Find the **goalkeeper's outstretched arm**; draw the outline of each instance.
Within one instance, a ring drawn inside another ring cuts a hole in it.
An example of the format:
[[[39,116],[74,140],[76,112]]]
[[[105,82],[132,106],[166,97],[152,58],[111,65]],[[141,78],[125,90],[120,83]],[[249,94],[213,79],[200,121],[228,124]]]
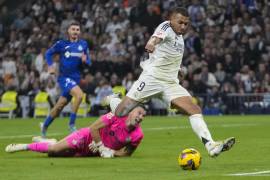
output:
[[[97,120],[92,124],[91,124],[89,128],[90,128],[90,130],[92,137],[93,141],[97,143],[101,141],[101,138],[99,132],[100,129],[105,127],[106,126],[104,122],[103,122],[101,118],[100,118]]]
[[[130,144],[127,145],[121,149],[114,152],[114,156],[117,157],[124,157],[131,156],[137,147]]]

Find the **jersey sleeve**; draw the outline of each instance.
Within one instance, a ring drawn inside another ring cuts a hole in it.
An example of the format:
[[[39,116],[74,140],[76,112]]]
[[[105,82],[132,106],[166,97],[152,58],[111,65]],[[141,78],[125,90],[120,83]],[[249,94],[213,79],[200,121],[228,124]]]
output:
[[[114,120],[114,115],[110,112],[106,114],[102,116],[101,115],[101,119],[106,126],[108,126],[112,124]]]
[[[131,135],[131,144],[132,146],[137,147],[140,143],[144,136],[144,135],[141,128],[137,128]]]
[[[166,36],[168,36],[168,34],[169,30],[168,30],[170,26],[169,22],[165,22],[163,23],[162,23],[157,27],[152,36],[157,37],[163,40],[164,38],[165,40]]]
[[[85,44],[84,54],[85,53],[87,58],[86,59],[86,63],[87,65],[91,65],[91,60],[90,56],[89,47],[87,42],[85,42],[86,46]]]
[[[49,67],[50,66],[53,64],[53,60],[52,57],[55,53],[59,53],[61,49],[61,43],[62,45],[61,41],[58,41],[46,51],[45,56],[46,61]]]

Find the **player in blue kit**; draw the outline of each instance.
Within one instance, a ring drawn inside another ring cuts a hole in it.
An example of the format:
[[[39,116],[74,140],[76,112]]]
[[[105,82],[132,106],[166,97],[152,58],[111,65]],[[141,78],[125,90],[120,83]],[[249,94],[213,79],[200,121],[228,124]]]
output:
[[[72,22],[68,27],[67,31],[68,39],[66,40],[61,40],[57,41],[54,45],[47,50],[45,56],[48,66],[48,70],[50,74],[55,74],[55,69],[53,66],[53,60],[52,58],[54,54],[60,54],[59,75],[57,80],[59,85],[61,89],[61,95],[57,102],[51,111],[49,115],[41,125],[41,132],[42,138],[46,138],[46,133],[49,126],[53,121],[60,113],[64,107],[68,104],[74,96],[74,101],[72,104],[72,111],[70,116],[69,127],[70,131],[72,132],[76,130],[75,123],[76,118],[76,114],[83,97],[83,92],[79,86],[81,75],[80,71],[83,65],[90,65],[91,62],[90,59],[89,51],[87,42],[85,40],[79,39],[80,32],[80,24],[76,22]]]

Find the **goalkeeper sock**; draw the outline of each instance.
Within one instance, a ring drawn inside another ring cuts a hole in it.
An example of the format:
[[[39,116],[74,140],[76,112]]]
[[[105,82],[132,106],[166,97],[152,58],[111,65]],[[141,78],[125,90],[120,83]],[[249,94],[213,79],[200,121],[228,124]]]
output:
[[[27,146],[27,149],[31,151],[37,152],[46,153],[48,152],[48,148],[49,144],[48,142],[39,142],[37,143],[32,143]]]
[[[203,117],[202,114],[195,114],[190,116],[189,115],[189,119],[193,130],[201,140],[202,141],[204,145],[209,142],[213,142],[213,140],[206,124],[204,120],[203,121]]]
[[[112,113],[114,114],[116,109],[119,104],[120,104],[121,100],[122,99],[118,98],[114,97],[116,98],[111,98],[110,101],[110,108]]]

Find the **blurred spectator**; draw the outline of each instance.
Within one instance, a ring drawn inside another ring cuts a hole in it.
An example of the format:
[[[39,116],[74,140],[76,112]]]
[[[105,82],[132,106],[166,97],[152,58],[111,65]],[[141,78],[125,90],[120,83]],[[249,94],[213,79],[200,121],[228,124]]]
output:
[[[43,89],[49,94],[51,102],[51,106],[52,108],[55,103],[56,103],[59,96],[59,91],[57,87],[55,82],[52,80],[48,80],[47,82],[47,86]]]
[[[44,64],[45,60],[44,56],[46,49],[44,48],[42,48],[39,53],[36,57],[34,61],[36,71],[37,69],[39,73],[41,73],[43,69],[45,62]]]
[[[16,74],[17,69],[16,68],[16,63],[13,58],[12,56],[6,56],[2,63],[3,71],[3,75],[5,76],[9,74],[11,74],[15,76]]]
[[[99,115],[101,110],[104,110],[104,106],[102,104],[102,100],[107,96],[112,94],[113,93],[112,88],[109,83],[105,78],[102,78],[99,83],[95,90],[95,94],[96,96],[93,102],[92,103],[92,110],[91,110],[93,115]]]
[[[189,53],[196,53],[200,58],[201,54],[201,42],[200,38],[194,29],[195,28],[190,28],[189,33],[188,31],[188,35],[185,41],[185,45],[188,52]]]
[[[188,7],[188,12],[190,16],[192,27],[193,25],[196,29],[200,29],[204,22],[203,22],[206,17],[205,11],[204,7],[200,4],[199,0],[192,0],[192,4]]]
[[[86,94],[94,96],[92,95],[94,95],[94,90],[95,92],[96,85],[94,81],[94,77],[90,74],[87,74],[83,80],[82,85],[82,89]]]
[[[130,72],[126,75],[127,76],[123,78],[122,85],[125,87],[128,92],[129,90],[133,84],[134,82],[134,78],[132,73]]]
[[[200,77],[201,75],[201,80],[204,84],[205,83],[206,86],[210,87],[210,88],[215,86],[219,86],[219,84],[216,79],[216,78],[213,73],[209,72],[208,70],[208,66],[204,65],[202,68],[202,71]]]
[[[223,69],[222,63],[218,62],[216,65],[216,70],[214,74],[218,82],[221,84],[224,82],[226,75],[225,71]]]
[[[249,67],[248,65],[244,65],[241,70],[241,76],[240,78],[243,83],[243,86],[244,92],[249,93],[251,92],[252,88],[251,76]]]
[[[0,61],[0,78],[1,80],[4,74],[4,69],[2,63],[3,65],[1,58]]]
[[[193,94],[206,94],[207,90],[207,88],[208,88],[206,84],[202,82],[199,74],[194,74],[193,78],[193,82],[192,80],[191,83],[190,89],[192,90]]]
[[[144,49],[146,41],[160,22],[166,20],[170,9],[177,5],[186,7],[189,13],[192,27],[185,36],[185,53],[183,59],[183,65],[187,68],[185,74],[181,79],[183,84],[195,93],[202,93],[215,94],[217,89],[226,93],[235,92],[242,93],[269,92],[270,43],[270,14],[268,1],[204,1],[194,0],[190,1],[184,0],[152,1],[140,0],[120,1],[104,0],[100,1],[74,0],[51,0],[47,1],[41,0],[30,0],[21,4],[17,10],[11,10],[2,5],[0,12],[0,85],[0,93],[7,85],[17,88],[21,94],[26,95],[30,92],[35,92],[44,81],[50,86],[47,90],[55,93],[57,87],[52,87],[55,83],[47,73],[44,65],[44,50],[64,35],[66,26],[72,21],[78,20],[86,33],[81,35],[90,43],[92,66],[86,69],[82,83],[85,93],[94,95],[94,90],[105,77],[110,80],[112,85],[116,84],[114,77],[117,76],[117,83],[121,83],[128,91],[140,70],[140,60],[147,55]]]

